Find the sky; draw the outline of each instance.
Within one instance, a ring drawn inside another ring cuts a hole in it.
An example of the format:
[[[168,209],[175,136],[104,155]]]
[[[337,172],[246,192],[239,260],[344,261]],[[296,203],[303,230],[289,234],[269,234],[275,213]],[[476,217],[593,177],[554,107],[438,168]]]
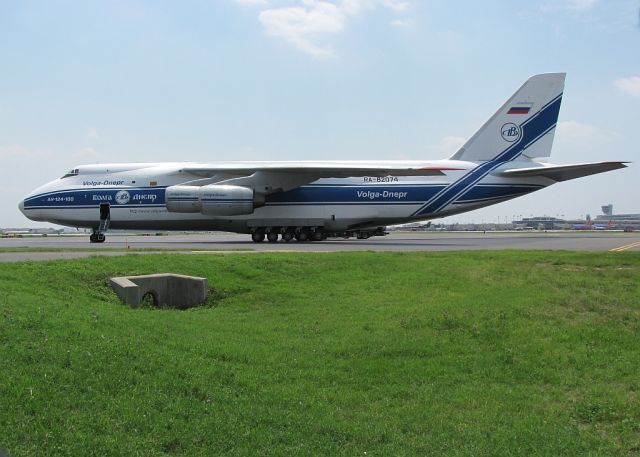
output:
[[[0,227],[52,226],[29,221],[17,209],[18,202],[35,188],[82,163],[253,160],[425,160],[449,158],[530,75],[547,72],[568,72],[551,162],[561,164],[595,161],[640,159],[640,0],[473,1],[427,0],[312,0],[58,1],[2,0],[0,19],[0,159],[3,171],[0,182]],[[600,214],[600,205],[612,203],[616,213],[640,212],[640,162],[630,168],[562,183],[514,200],[437,222],[503,222],[517,216],[541,215],[575,217]]]

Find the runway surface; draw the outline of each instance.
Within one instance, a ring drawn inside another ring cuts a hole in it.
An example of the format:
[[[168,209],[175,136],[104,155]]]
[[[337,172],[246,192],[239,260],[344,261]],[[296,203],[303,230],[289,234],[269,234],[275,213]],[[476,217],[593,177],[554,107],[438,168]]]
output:
[[[244,252],[248,253],[293,251],[298,252],[375,251],[437,251],[523,249],[601,251],[640,251],[640,233],[602,232],[438,232],[393,232],[385,237],[375,237],[367,240],[347,239],[300,243],[296,242],[258,243],[251,242],[248,235],[222,233],[156,236],[142,236],[108,235],[105,244],[90,244],[87,236],[58,236],[11,238],[0,239],[0,249],[19,249],[23,252],[0,252],[0,262],[59,259],[86,257],[93,255],[125,255],[132,249],[143,249],[153,251],[176,251],[188,253],[210,252],[215,253],[225,253]],[[65,252],[41,252],[49,249],[54,250],[72,249]]]

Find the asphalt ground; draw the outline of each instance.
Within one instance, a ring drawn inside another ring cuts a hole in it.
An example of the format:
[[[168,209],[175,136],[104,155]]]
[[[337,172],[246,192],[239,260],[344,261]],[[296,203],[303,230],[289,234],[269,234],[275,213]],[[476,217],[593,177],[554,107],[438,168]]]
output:
[[[248,235],[223,233],[197,234],[180,234],[157,236],[108,234],[105,243],[90,244],[87,236],[27,236],[20,238],[0,238],[0,249],[28,248],[21,252],[0,252],[0,262],[77,258],[95,255],[124,255],[130,249],[143,249],[151,251],[177,251],[189,253],[211,252],[215,253],[296,251],[301,252],[372,251],[432,251],[526,249],[545,250],[613,251],[619,252],[640,251],[640,232],[628,233],[608,231],[593,231],[587,232],[393,232],[385,237],[374,237],[367,240],[347,239],[328,240],[320,242],[300,242],[253,243]],[[40,252],[48,249],[72,251],[54,252]]]

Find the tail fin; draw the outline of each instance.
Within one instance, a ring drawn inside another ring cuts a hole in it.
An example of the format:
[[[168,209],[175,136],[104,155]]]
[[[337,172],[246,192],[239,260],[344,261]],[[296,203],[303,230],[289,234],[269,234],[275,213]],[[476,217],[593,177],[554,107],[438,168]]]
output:
[[[546,158],[550,156],[564,85],[565,73],[550,73],[531,76],[508,100],[450,159],[455,160],[480,161],[493,161],[528,160]]]

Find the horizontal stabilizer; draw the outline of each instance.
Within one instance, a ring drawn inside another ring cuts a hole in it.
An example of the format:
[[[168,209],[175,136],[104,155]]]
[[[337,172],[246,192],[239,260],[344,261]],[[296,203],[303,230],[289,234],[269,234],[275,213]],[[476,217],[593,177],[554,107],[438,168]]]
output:
[[[504,170],[496,172],[495,174],[504,177],[545,177],[553,180],[559,182],[614,170],[627,167],[626,162],[601,162],[597,163],[575,164],[572,165],[550,166]]]

